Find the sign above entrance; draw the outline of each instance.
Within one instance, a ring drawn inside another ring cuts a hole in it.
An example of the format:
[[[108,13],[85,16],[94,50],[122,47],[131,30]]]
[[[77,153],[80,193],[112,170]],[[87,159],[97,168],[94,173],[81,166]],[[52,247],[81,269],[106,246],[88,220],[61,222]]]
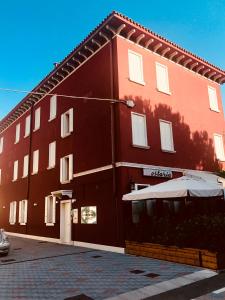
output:
[[[144,168],[143,170],[143,174],[144,176],[159,177],[168,178],[172,178],[172,172],[171,170],[167,170],[158,168],[159,169],[153,168]]]

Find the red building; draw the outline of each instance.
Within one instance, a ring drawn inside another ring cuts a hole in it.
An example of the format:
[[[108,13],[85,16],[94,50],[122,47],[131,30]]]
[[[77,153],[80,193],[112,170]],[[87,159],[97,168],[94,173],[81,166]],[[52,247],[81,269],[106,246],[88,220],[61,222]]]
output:
[[[0,122],[0,166],[1,174],[0,197],[0,226],[17,235],[25,235],[58,242],[97,247],[122,251],[124,244],[125,223],[127,218],[132,218],[124,210],[122,195],[141,185],[155,184],[182,175],[185,170],[194,170],[204,172],[214,172],[225,168],[224,139],[225,127],[220,88],[225,81],[224,71],[116,12],[113,12],[47,76]]]

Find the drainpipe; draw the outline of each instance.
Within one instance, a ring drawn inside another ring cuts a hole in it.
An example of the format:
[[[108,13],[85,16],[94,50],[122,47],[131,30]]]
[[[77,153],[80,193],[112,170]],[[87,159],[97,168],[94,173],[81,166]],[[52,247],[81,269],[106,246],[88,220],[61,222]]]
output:
[[[27,193],[26,197],[27,201],[27,213],[28,211],[29,204],[30,190],[31,172],[31,164],[32,146],[32,141],[33,135],[32,137],[33,131],[32,132],[33,117],[34,103],[32,102],[30,113],[30,132],[29,143],[28,160],[28,170],[27,187]],[[28,219],[28,217],[27,219],[25,231],[27,235]]]

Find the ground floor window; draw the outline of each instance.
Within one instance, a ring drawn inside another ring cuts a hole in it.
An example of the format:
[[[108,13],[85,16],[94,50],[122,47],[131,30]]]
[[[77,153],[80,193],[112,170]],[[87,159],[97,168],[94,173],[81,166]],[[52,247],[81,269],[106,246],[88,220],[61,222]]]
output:
[[[9,218],[9,222],[12,226],[13,225],[16,223],[16,209],[17,205],[16,201],[12,201],[14,202],[10,202],[10,207]]]
[[[56,207],[56,198],[54,196],[50,195],[50,196],[45,197],[45,220],[46,226],[53,226],[55,223]]]
[[[19,202],[19,221],[20,225],[26,225],[27,221],[27,205],[28,207],[27,203],[28,204],[27,200],[22,200],[20,201]]]

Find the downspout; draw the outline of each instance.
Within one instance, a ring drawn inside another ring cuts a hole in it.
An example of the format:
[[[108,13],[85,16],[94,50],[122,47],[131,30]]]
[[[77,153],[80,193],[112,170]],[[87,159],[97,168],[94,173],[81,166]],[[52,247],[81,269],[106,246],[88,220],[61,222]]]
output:
[[[111,132],[111,159],[113,176],[112,185],[113,195],[113,199],[115,203],[115,210],[116,216],[115,214],[116,222],[116,236],[118,246],[119,244],[119,224],[118,203],[117,191],[116,180],[116,143],[115,136],[116,130],[115,125],[116,111],[115,102],[111,102],[110,105],[110,112]],[[110,42],[110,97],[115,100],[115,85],[114,87],[115,82],[114,65],[114,57],[115,51],[114,53],[113,37]]]
[[[32,146],[32,138],[33,130],[32,132],[33,116],[33,111],[34,103],[32,102],[30,113],[30,134],[29,143],[28,160],[28,170],[27,187],[27,197],[26,195],[27,203],[27,216],[26,229],[26,233],[27,235],[28,219],[28,212],[29,204],[30,190],[31,172],[31,164]]]

